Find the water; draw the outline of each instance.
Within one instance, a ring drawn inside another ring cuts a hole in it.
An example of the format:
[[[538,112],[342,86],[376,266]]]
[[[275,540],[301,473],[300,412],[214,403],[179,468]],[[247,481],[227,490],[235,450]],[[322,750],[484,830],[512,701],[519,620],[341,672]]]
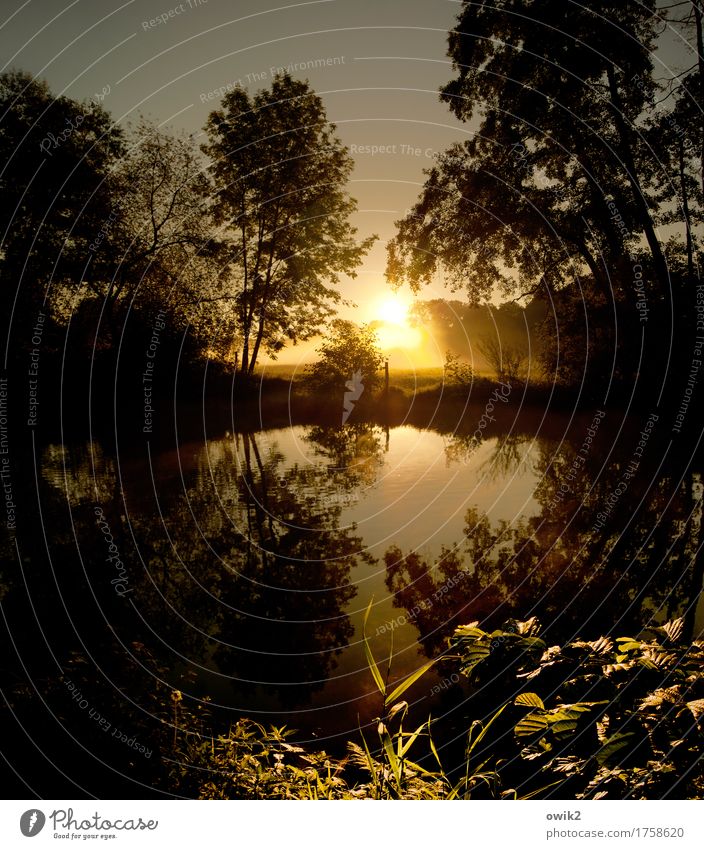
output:
[[[624,419],[587,413],[575,419],[537,416],[477,436],[474,425],[459,418],[451,428],[363,424],[332,427],[310,425],[232,433],[167,446],[151,443],[108,446],[98,439],[41,448],[37,489],[50,553],[51,577],[34,575],[51,589],[54,580],[72,628],[84,644],[128,654],[160,680],[196,699],[209,698],[216,710],[298,728],[304,738],[350,738],[379,712],[379,699],[366,663],[362,640],[363,619],[368,608],[367,635],[380,665],[393,652],[389,682],[398,681],[444,650],[454,625],[476,620],[495,628],[509,617],[540,616],[548,644],[576,635],[635,634],[646,622],[686,614],[690,630],[701,628],[701,476],[698,464],[668,446],[655,426],[634,462],[634,453],[647,416]],[[447,710],[449,693],[457,689],[441,663],[412,687],[407,696],[418,716]],[[29,579],[42,555],[23,541]],[[57,624],[55,651],[72,642]],[[130,693],[129,676],[119,679],[121,693]]]

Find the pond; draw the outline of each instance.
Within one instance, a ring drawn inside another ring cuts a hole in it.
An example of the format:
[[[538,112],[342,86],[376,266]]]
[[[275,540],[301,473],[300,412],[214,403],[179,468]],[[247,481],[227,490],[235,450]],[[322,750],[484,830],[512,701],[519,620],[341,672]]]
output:
[[[574,416],[528,412],[478,433],[475,413],[464,410],[450,427],[359,423],[333,427],[312,424],[218,432],[201,439],[110,442],[106,439],[47,444],[37,451],[37,492],[50,555],[50,573],[31,565],[47,558],[39,540],[23,540],[27,581],[41,583],[38,596],[57,593],[71,629],[85,647],[126,652],[161,681],[232,716],[243,715],[299,729],[303,739],[325,740],[329,748],[378,715],[380,702],[367,665],[362,638],[364,617],[371,648],[384,671],[391,652],[390,682],[397,682],[443,651],[454,626],[475,620],[495,628],[509,618],[540,617],[548,645],[579,635],[633,634],[650,621],[685,615],[689,630],[702,627],[701,478],[699,467],[661,436],[657,415],[621,416],[593,411]],[[448,711],[465,696],[439,665],[414,684],[406,696],[420,717]],[[70,642],[55,611],[54,648]],[[128,679],[114,685],[129,695]]]

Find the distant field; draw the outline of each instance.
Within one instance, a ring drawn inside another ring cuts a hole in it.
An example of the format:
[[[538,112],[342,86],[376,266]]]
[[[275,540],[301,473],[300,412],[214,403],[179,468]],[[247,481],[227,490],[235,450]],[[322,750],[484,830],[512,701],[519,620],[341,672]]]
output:
[[[390,369],[390,385],[406,391],[430,388],[438,386],[442,381],[443,371],[441,367],[414,369]],[[263,366],[256,371],[263,376],[287,380],[304,380],[306,373],[306,365],[295,366],[291,365],[274,364]]]
[[[429,367],[416,369],[390,369],[390,386],[409,392],[434,388],[442,384],[443,372],[442,367]],[[300,381],[305,379],[307,364],[296,365],[268,364],[257,368],[257,374],[272,378]],[[492,372],[479,369],[476,373],[479,378],[493,378]]]

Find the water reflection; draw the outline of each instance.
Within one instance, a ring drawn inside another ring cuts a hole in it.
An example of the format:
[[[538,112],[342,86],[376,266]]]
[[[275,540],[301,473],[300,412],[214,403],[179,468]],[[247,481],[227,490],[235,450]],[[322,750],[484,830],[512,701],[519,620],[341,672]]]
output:
[[[648,459],[636,436],[625,432],[622,445],[616,446],[610,437],[585,441],[581,430],[574,440],[538,440],[537,451],[528,452],[515,437],[501,440],[485,467],[490,478],[510,479],[523,464],[531,463],[537,482],[533,495],[540,508],[531,515],[493,521],[487,512],[472,506],[466,512],[463,532],[434,559],[394,545],[386,552],[386,584],[403,619],[416,628],[425,653],[433,657],[444,647],[446,637],[460,621],[478,620],[491,630],[509,618],[526,619],[536,614],[545,625],[545,637],[557,642],[577,634],[636,633],[650,620],[663,621],[684,614],[689,634],[699,634],[703,623],[699,607],[704,569],[702,526],[702,477],[685,458],[670,457],[663,464],[663,445],[654,446]],[[477,448],[470,439],[452,438],[448,454],[450,462],[465,462]]]
[[[29,478],[23,500],[39,499],[51,560],[34,524],[17,533],[25,573],[3,580],[4,601],[19,635],[29,628],[23,596],[25,584],[32,589],[32,604],[59,661],[91,651],[83,686],[95,688],[96,668],[118,689],[99,698],[147,705],[154,680],[176,687],[195,697],[208,696],[224,710],[269,718],[324,735],[350,734],[378,708],[360,640],[362,614],[373,598],[368,634],[378,658],[388,653],[393,630],[394,681],[418,668],[424,656],[437,656],[456,623],[478,620],[490,628],[509,618],[541,617],[549,640],[638,630],[649,616],[664,619],[684,611],[692,630],[702,581],[702,481],[699,468],[665,453],[654,437],[633,467],[640,423],[616,439],[603,424],[583,453],[590,418],[561,433],[506,432],[478,441],[461,433],[361,424],[339,428],[305,427],[229,435],[206,443],[180,444],[176,450],[137,448],[114,451],[98,444],[44,448],[36,493]],[[129,595],[116,596],[108,543],[114,545],[128,577]],[[426,700],[434,682],[429,675],[408,692],[411,700]],[[110,539],[95,521],[100,508]]]

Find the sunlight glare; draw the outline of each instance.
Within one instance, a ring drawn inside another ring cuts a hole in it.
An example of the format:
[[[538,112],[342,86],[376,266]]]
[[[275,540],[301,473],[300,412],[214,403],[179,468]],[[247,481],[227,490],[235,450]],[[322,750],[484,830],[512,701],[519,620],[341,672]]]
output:
[[[399,325],[405,324],[408,316],[409,306],[408,302],[397,296],[385,298],[380,304],[378,308],[378,318],[387,323]]]

